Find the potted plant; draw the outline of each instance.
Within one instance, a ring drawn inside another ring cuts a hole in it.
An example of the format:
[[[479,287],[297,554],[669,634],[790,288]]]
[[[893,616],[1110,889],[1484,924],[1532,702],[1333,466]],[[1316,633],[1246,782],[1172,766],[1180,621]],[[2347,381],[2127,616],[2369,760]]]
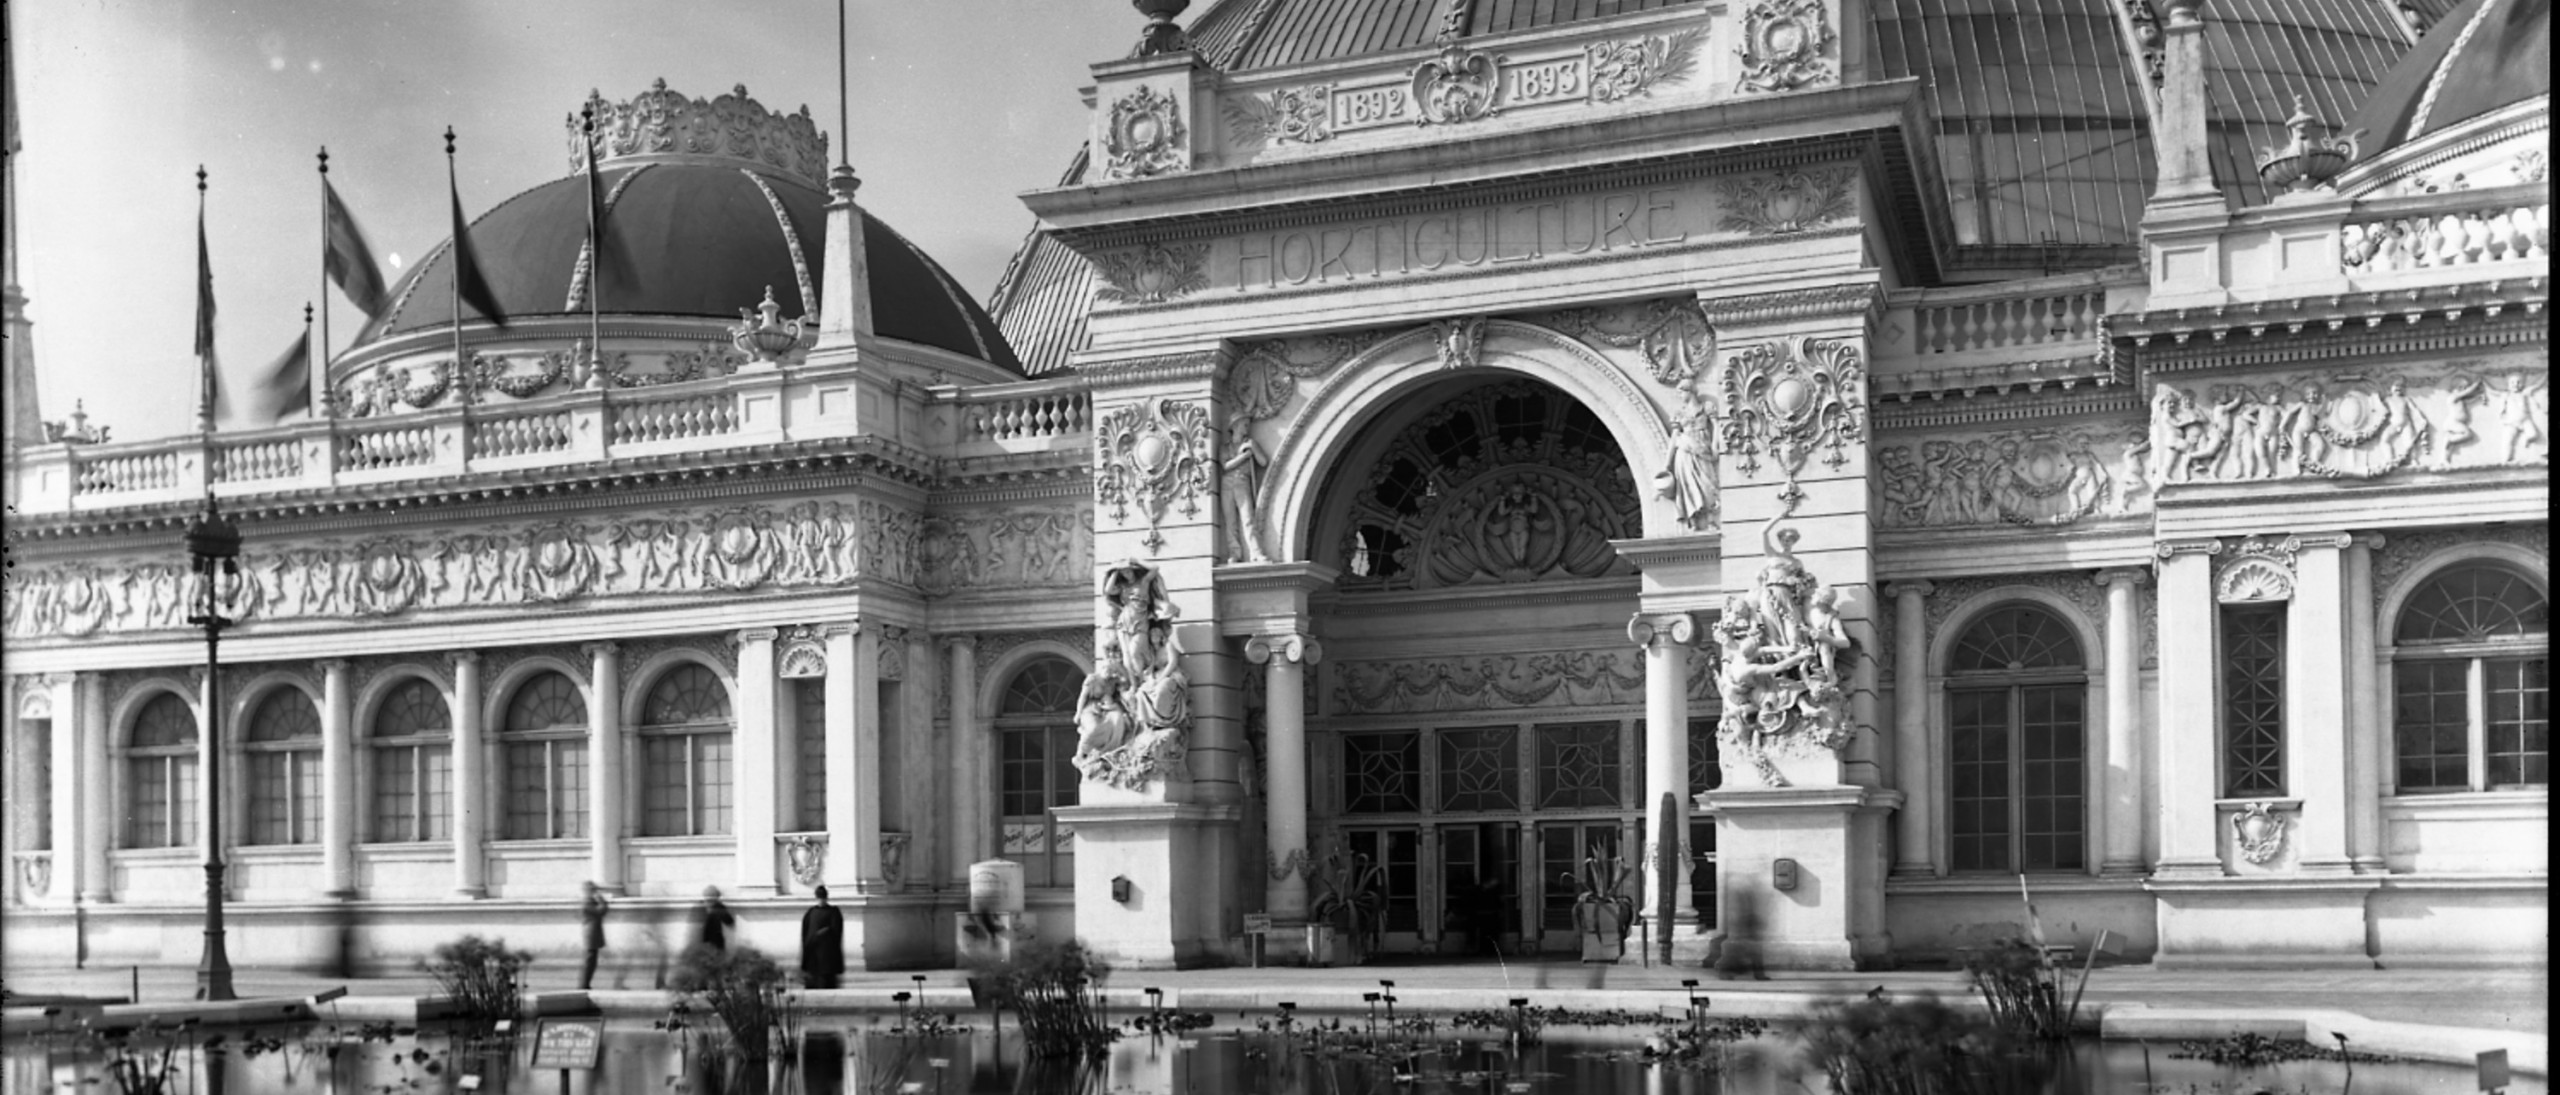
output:
[[[1367,855],[1353,854],[1347,865],[1340,850],[1329,853],[1311,875],[1320,892],[1309,905],[1308,939],[1310,962],[1317,965],[1358,965],[1375,946],[1383,926],[1385,902],[1383,865],[1373,864]]]
[[[1563,880],[1577,889],[1573,918],[1582,942],[1582,957],[1585,962],[1615,962],[1624,956],[1626,931],[1634,920],[1635,902],[1623,889],[1633,870],[1614,855],[1604,859],[1596,854],[1585,858],[1580,878],[1568,873]]]

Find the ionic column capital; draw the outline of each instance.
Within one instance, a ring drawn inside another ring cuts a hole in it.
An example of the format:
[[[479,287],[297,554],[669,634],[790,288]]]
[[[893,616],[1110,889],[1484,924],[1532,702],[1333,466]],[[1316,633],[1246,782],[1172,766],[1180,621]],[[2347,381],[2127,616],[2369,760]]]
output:
[[[1933,582],[1927,579],[1910,579],[1888,583],[1882,588],[1885,594],[1898,600],[1906,595],[1924,598],[1934,592],[1935,586]]]
[[[483,659],[481,653],[475,650],[458,650],[450,652],[449,656],[453,665],[458,669],[465,667],[477,667]]]
[[[1631,617],[1626,631],[1631,642],[1640,647],[1651,648],[1659,643],[1686,647],[1696,639],[1697,627],[1694,614],[1684,611],[1663,613],[1636,613]]]
[[[974,651],[979,637],[973,633],[940,634],[937,638],[940,644],[949,649],[956,651]]]
[[[1321,661],[1322,649],[1320,642],[1312,636],[1291,632],[1278,635],[1256,635],[1248,638],[1244,646],[1245,657],[1248,662],[1259,665],[1272,662],[1275,656],[1287,662],[1313,665]]]
[[[817,630],[821,637],[830,639],[847,636],[858,635],[863,629],[863,622],[858,617],[842,621],[818,625]]]
[[[316,660],[313,664],[324,676],[345,674],[350,670],[351,664],[349,660],[344,658],[326,658]]]
[[[2154,552],[2157,559],[2167,561],[2182,555],[2199,555],[2212,556],[2222,553],[2224,543],[2218,538],[2204,537],[2200,538],[2183,538],[2158,541],[2155,545]]]
[[[612,641],[597,641],[581,644],[580,650],[591,659],[618,658],[620,653],[620,644]]]
[[[738,646],[756,642],[771,643],[777,639],[779,634],[777,629],[767,627],[741,629],[733,634],[731,638],[732,644]]]
[[[2147,569],[2136,567],[2121,567],[2099,570],[2091,576],[2092,583],[2105,588],[2128,587],[2138,586],[2149,579],[2150,575]]]
[[[2360,533],[2354,535],[2351,547],[2365,549],[2371,551],[2378,551],[2387,546],[2387,537],[2380,533]]]
[[[2295,550],[2314,549],[2342,550],[2354,544],[2355,538],[2351,533],[2343,531],[2322,531],[2292,534],[2288,539],[2289,545]]]

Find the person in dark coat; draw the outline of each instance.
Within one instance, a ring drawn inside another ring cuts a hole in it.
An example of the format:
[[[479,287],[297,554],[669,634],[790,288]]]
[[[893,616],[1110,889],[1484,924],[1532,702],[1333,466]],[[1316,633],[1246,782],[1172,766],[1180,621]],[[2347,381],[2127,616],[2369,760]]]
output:
[[[599,961],[600,953],[605,944],[604,922],[608,906],[606,898],[593,881],[582,883],[583,897],[581,905],[581,913],[584,954],[578,986],[580,990],[590,989]]]
[[[814,893],[817,904],[805,913],[801,927],[801,964],[805,987],[811,989],[835,989],[844,967],[843,944],[843,917],[840,910],[830,904],[827,887],[818,886]]]
[[[703,903],[697,909],[698,944],[713,950],[725,951],[729,932],[735,928],[736,919],[723,903],[719,889],[715,887],[706,887]]]

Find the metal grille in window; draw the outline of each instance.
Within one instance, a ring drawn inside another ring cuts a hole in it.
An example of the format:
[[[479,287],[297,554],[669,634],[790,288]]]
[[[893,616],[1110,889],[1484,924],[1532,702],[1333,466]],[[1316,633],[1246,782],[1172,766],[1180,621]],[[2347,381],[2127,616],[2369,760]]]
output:
[[[792,687],[798,762],[798,827],[804,831],[821,831],[827,828],[826,713],[824,681],[820,679],[800,679],[788,683]]]
[[[1691,719],[1688,726],[1688,781],[1691,795],[1721,788],[1721,771],[1717,737],[1718,719],[1713,717]]]
[[[2026,605],[2012,605],[1995,609],[1965,631],[1950,660],[1950,672],[2001,671],[2080,667],[2084,665],[2078,645],[2065,625],[2049,611]]]
[[[2548,630],[2548,599],[2521,576],[2496,566],[2468,565],[2448,569],[2411,596],[2398,621],[2396,639],[2398,643],[2479,642],[2495,638],[2546,634]]]
[[[1420,808],[1420,778],[1419,735],[1414,732],[1351,734],[1344,736],[1344,799],[1346,813],[1417,812]]]
[[[2221,616],[2224,663],[2223,683],[2224,797],[2283,795],[2282,672],[2284,657],[2284,605],[2225,605]]]
[[[1443,730],[1438,735],[1438,771],[1442,811],[1517,810],[1519,779],[1517,729],[1508,727]]]
[[[1618,726],[1612,722],[1538,727],[1539,809],[1609,808],[1620,805],[1620,759]]]

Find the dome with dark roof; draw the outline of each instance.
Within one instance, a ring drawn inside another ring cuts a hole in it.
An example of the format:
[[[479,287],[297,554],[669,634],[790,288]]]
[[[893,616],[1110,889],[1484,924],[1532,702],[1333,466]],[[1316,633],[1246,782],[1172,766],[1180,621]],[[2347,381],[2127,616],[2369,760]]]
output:
[[[806,119],[767,114],[739,91],[712,104],[692,101],[708,123],[717,109],[766,119],[769,131],[733,150],[654,113],[646,126],[601,127],[607,235],[603,259],[589,281],[587,182],[582,172],[532,188],[497,205],[470,224],[470,237],[482,272],[509,318],[584,315],[590,287],[605,314],[698,317],[735,321],[770,291],[786,317],[812,314],[822,296],[827,195],[813,176],[823,169],[824,137],[796,131]],[[874,330],[881,336],[955,352],[1018,371],[1020,365],[998,325],[941,266],[880,218],[866,211],[863,227]],[[366,326],[359,344],[448,327],[454,322],[450,239],[409,272],[391,293],[392,306]],[[682,101],[661,84],[649,94]]]
[[[2550,93],[2550,0],[2466,0],[2432,24],[2424,38],[2376,88],[2351,121],[2349,131],[2361,130],[2360,147],[2367,158],[2472,118]]]

